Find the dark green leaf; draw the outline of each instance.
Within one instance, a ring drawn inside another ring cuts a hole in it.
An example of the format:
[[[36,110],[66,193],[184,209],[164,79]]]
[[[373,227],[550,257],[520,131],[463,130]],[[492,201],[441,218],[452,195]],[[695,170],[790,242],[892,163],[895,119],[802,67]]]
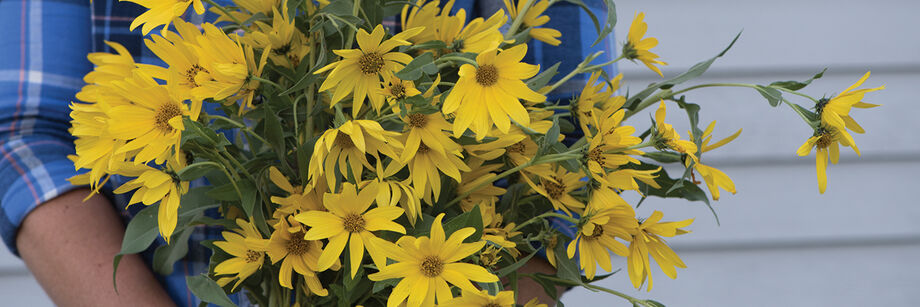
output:
[[[206,193],[207,196],[215,200],[224,201],[239,201],[239,195],[237,195],[235,188],[231,183],[226,184],[209,189]]]
[[[188,251],[189,238],[195,228],[191,227],[185,227],[179,234],[174,233],[170,242],[170,244],[161,246],[156,249],[153,259],[153,270],[158,273],[164,275],[169,275],[173,273],[174,263],[186,255]]]
[[[626,108],[633,110],[638,103],[659,89],[669,89],[675,85],[682,83],[695,78],[703,74],[714,62],[718,58],[723,56],[733,45],[742,34],[739,32],[729,45],[725,49],[715,56],[705,61],[697,63],[687,71],[673,78],[657,83],[651,85],[647,88],[641,91],[634,96],[630,97],[626,105]]]
[[[556,276],[567,281],[569,281],[575,284],[581,284],[582,280],[580,271],[574,259],[568,257],[567,250],[567,246],[570,242],[565,242],[567,244],[561,244],[564,242],[559,242],[555,247],[555,251],[557,267],[557,271]]]
[[[438,69],[434,62],[433,56],[430,52],[426,52],[415,58],[401,70],[394,75],[403,80],[416,80],[420,78],[423,73],[431,75],[437,73]]]
[[[286,153],[284,139],[284,129],[283,129],[278,115],[269,104],[263,104],[262,107],[264,112],[263,125],[264,126],[263,135],[270,144],[271,148],[278,154],[280,159],[284,159],[284,153]]]
[[[146,250],[154,241],[158,234],[157,213],[159,204],[154,204],[143,209],[131,219],[126,228],[121,250],[113,259],[113,284],[117,292],[116,276],[119,263],[123,256],[129,254],[135,254]]]
[[[820,72],[814,75],[814,76],[807,80],[799,82],[800,81],[778,81],[772,83],[769,85],[783,88],[794,91],[800,90],[808,85],[813,81],[822,77],[826,71],[827,67]]]
[[[475,242],[480,240],[483,230],[483,223],[480,210],[478,205],[468,212],[463,213],[443,224],[445,235],[449,237],[453,233],[463,228],[470,227],[474,228],[476,232],[464,241],[467,242]]]
[[[449,48],[445,42],[437,40],[432,40],[422,43],[413,45],[405,51],[421,50],[438,49],[444,49]]]
[[[200,162],[197,162],[187,166],[181,170],[176,173],[180,180],[185,181],[189,181],[194,180],[203,176],[207,173],[214,170],[219,170],[221,167],[221,165],[214,162],[208,161],[204,161]]]
[[[659,162],[666,163],[674,163],[681,162],[681,155],[676,153],[668,152],[664,152],[658,151],[660,152],[646,152],[643,156],[654,160]]]
[[[215,282],[203,274],[202,275],[192,276],[187,276],[186,279],[189,290],[197,297],[203,301],[221,306],[222,307],[238,307],[227,296],[223,289]]]
[[[319,11],[323,13],[327,13],[339,16],[349,16],[352,14],[353,6],[353,1],[349,0],[333,0]]]
[[[286,90],[280,93],[279,95],[287,95],[296,91],[304,89],[316,82],[320,78],[311,72],[312,73],[307,73],[302,75],[302,76],[296,83]]]

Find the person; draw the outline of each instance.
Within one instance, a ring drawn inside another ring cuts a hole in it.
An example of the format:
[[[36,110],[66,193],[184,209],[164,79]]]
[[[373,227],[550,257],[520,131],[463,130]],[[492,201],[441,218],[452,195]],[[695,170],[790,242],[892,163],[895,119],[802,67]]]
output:
[[[153,274],[150,267],[155,247],[166,243],[160,239],[144,253],[123,256],[114,279],[117,283],[117,292],[113,286],[113,256],[120,251],[126,223],[142,206],[125,209],[127,196],[104,193],[106,197],[91,196],[88,188],[70,184],[67,179],[78,173],[67,156],[74,153],[73,137],[69,133],[69,105],[83,84],[81,77],[93,69],[85,56],[91,52],[112,52],[104,42],[113,41],[122,44],[142,63],[161,64],[144,46],[140,29],[128,31],[132,19],[145,11],[135,3],[110,0],[0,0],[0,155],[0,235],[11,252],[20,257],[55,304],[63,306],[147,306],[198,305],[199,301],[186,287],[185,276],[204,273],[208,271],[209,251],[197,242],[206,239],[219,238],[220,229],[201,226],[192,233],[189,253],[174,265],[171,275]],[[559,1],[546,12],[551,19],[547,26],[563,32],[561,47],[552,46],[536,41],[530,43],[530,52],[525,61],[547,67],[561,61],[559,72],[570,71],[585,56],[598,50],[605,50],[608,58],[615,56],[612,37],[592,48],[582,37],[594,37],[594,25],[577,5]],[[460,0],[455,7],[487,16],[504,6],[500,0]],[[552,302],[531,279],[522,279],[519,287],[521,304],[536,296],[544,303]],[[585,82],[584,78],[572,78],[553,99],[572,98]],[[532,260],[521,271],[551,273],[555,270],[544,260]],[[590,0],[584,2],[602,18],[606,11],[602,0]],[[217,19],[210,13],[196,17],[191,9],[185,20],[196,22]],[[232,299],[242,305],[249,304],[244,295],[235,294]],[[229,4],[231,0],[220,0],[220,4]]]

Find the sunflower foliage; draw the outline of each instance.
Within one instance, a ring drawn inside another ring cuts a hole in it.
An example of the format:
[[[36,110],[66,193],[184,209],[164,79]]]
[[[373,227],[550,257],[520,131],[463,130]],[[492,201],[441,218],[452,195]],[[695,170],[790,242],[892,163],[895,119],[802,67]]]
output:
[[[129,223],[120,255],[144,251],[159,235],[169,243],[155,251],[154,268],[164,274],[186,253],[192,228],[204,225],[224,228],[220,239],[204,243],[213,252],[208,275],[188,277],[189,289],[207,303],[234,305],[225,294],[242,291],[258,305],[419,306],[514,306],[522,279],[532,279],[558,301],[557,287],[579,286],[614,294],[640,306],[662,305],[591,284],[615,272],[613,258],[625,259],[625,275],[636,288],[652,289],[652,260],[671,279],[685,265],[664,239],[686,234],[693,220],[667,221],[662,211],[639,217],[633,208],[651,198],[679,198],[707,203],[736,190],[731,178],[702,159],[705,153],[735,140],[742,130],[714,142],[715,122],[701,127],[699,105],[687,101],[686,92],[706,87],[731,86],[752,88],[776,108],[784,104],[801,117],[811,133],[797,153],[805,157],[814,147],[820,193],[825,192],[827,161],[837,163],[840,144],[859,152],[850,133],[865,133],[850,115],[850,109],[878,106],[860,101],[866,93],[884,88],[857,89],[870,74],[836,96],[818,99],[799,92],[824,72],[804,81],[781,81],[767,85],[724,83],[677,87],[703,74],[726,50],[678,75],[621,95],[622,75],[608,76],[603,69],[624,59],[642,64],[661,76],[664,62],[652,51],[658,40],[647,36],[643,12],[635,14],[619,57],[612,59],[593,53],[572,71],[559,71],[559,66],[541,67],[523,62],[531,39],[558,46],[565,33],[546,27],[545,9],[558,2],[545,0],[504,1],[505,9],[470,21],[464,9],[453,10],[454,1],[330,0],[240,0],[233,6],[209,8],[221,16],[217,24],[192,25],[177,16],[191,5],[198,14],[205,12],[201,1],[130,1],[147,6],[148,12],[133,22],[147,32],[163,25],[164,31],[147,37],[145,44],[165,65],[138,64],[118,43],[107,42],[115,53],[92,53],[87,57],[96,65],[71,108],[76,167],[88,171],[70,180],[99,192],[116,178],[130,178],[112,191],[148,206]],[[588,81],[572,100],[553,101],[546,98],[577,75]],[[608,0],[607,20],[600,20],[576,0],[596,22],[599,42],[617,23],[615,4]],[[555,274],[523,273],[519,269],[541,257],[557,269]],[[670,124],[675,116],[687,116],[691,129],[684,135]],[[384,18],[396,18],[402,29],[384,28]],[[787,97],[814,102],[813,108],[787,101]]]

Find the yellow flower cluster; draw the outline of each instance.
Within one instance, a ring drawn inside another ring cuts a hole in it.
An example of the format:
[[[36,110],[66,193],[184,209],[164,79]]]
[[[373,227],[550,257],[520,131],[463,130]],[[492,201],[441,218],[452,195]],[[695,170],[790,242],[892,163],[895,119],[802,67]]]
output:
[[[249,289],[254,298],[285,303],[354,305],[386,300],[387,306],[515,306],[517,293],[505,290],[501,278],[520,278],[515,271],[542,248],[552,266],[578,266],[589,281],[597,277],[597,267],[613,272],[612,254],[626,258],[627,273],[634,287],[652,289],[652,260],[672,279],[685,264],[663,239],[685,234],[693,219],[666,222],[658,209],[646,217],[637,216],[629,197],[680,197],[690,200],[720,200],[720,191],[736,192],[734,181],[723,172],[701,161],[703,154],[735,140],[742,130],[713,143],[715,120],[704,130],[692,126],[685,139],[667,120],[667,105],[672,102],[692,113],[690,106],[676,95],[702,86],[678,90],[658,84],[634,98],[619,94],[624,75],[609,77],[602,69],[620,59],[638,60],[661,76],[659,56],[649,51],[659,43],[646,35],[645,13],[635,15],[620,58],[594,66],[595,53],[559,80],[524,61],[531,38],[553,46],[562,44],[563,33],[548,26],[547,10],[555,1],[504,1],[505,8],[488,17],[468,20],[465,9],[454,10],[455,1],[421,0],[403,5],[399,17],[403,30],[393,33],[384,28],[378,15],[357,2],[238,0],[235,7],[211,7],[229,27],[205,23],[199,27],[175,17],[192,6],[199,15],[205,10],[201,1],[131,1],[149,9],[131,24],[146,33],[163,25],[162,35],[151,35],[145,44],[166,66],[138,64],[122,45],[108,43],[115,52],[88,55],[95,67],[71,107],[76,148],[74,166],[90,171],[71,180],[97,191],[115,174],[133,178],[115,189],[116,193],[134,192],[129,203],[158,204],[158,230],[167,241],[181,229],[203,223],[224,226],[223,239],[213,242],[212,277],[227,292]],[[838,162],[838,144],[857,148],[848,132],[865,132],[849,115],[849,109],[875,107],[860,101],[864,94],[881,88],[855,90],[869,74],[836,97],[817,101],[815,133],[798,152],[805,156],[816,146],[820,190],[824,193],[826,161]],[[205,218],[179,223],[182,196],[219,206],[220,220]],[[584,83],[568,104],[553,99],[555,91],[578,75]],[[627,123],[631,116],[657,103],[652,125],[645,131]],[[550,284],[582,283],[581,276],[561,276],[527,275]],[[214,186],[196,196],[188,181],[202,177]],[[670,178],[661,165],[671,162],[685,170],[684,178]],[[794,89],[749,85],[764,92]],[[559,233],[558,227],[574,229],[574,239]],[[702,176],[710,196],[699,187],[695,174]],[[534,299],[524,306],[542,306]]]

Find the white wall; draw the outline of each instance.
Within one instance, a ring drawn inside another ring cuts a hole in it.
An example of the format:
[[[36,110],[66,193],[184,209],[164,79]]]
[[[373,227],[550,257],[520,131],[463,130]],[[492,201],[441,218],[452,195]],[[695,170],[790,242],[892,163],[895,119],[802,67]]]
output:
[[[851,113],[869,133],[854,136],[863,154],[861,158],[846,150],[840,164],[829,167],[829,187],[825,195],[818,195],[813,157],[797,157],[795,151],[811,133],[796,115],[789,110],[770,108],[758,93],[744,89],[705,89],[689,93],[688,99],[703,106],[701,123],[717,120],[716,137],[724,137],[743,127],[740,139],[703,157],[705,161],[725,171],[735,182],[739,192],[714,203],[722,224],[720,228],[704,204],[673,201],[645,201],[638,213],[647,216],[654,208],[664,211],[666,220],[696,219],[689,234],[668,240],[689,268],[679,270],[677,280],[670,280],[655,266],[655,285],[651,292],[633,290],[625,273],[598,283],[640,298],[653,298],[669,306],[849,306],[912,305],[920,296],[916,290],[920,282],[920,211],[915,196],[920,170],[920,122],[913,118],[920,109],[913,91],[920,82],[920,23],[915,15],[920,3],[912,1],[719,1],[715,0],[663,1],[617,1],[620,22],[616,35],[622,41],[636,11],[645,11],[650,34],[661,41],[656,51],[668,64],[664,76],[672,76],[720,51],[740,29],[745,29],[739,42],[696,83],[733,81],[765,84],[777,80],[803,80],[825,67],[830,67],[826,75],[804,91],[818,97],[839,93],[869,69],[873,73],[865,87],[887,85],[887,90],[867,94],[865,101],[885,106]],[[567,294],[562,301],[571,306],[630,306],[624,301],[607,294],[578,289]],[[642,66],[626,62],[619,65],[633,91],[659,79]],[[631,123],[644,128],[649,124],[646,114]],[[668,118],[677,118],[681,111],[672,108]]]

